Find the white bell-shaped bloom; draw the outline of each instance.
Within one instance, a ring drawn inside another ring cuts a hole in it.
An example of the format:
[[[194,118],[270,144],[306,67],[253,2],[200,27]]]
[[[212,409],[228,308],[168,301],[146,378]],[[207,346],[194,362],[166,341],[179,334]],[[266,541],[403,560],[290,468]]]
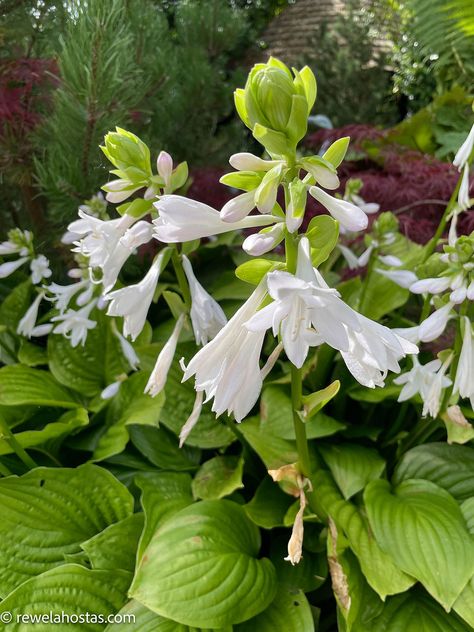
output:
[[[0,279],[5,278],[11,275],[25,263],[28,261],[29,257],[21,257],[15,261],[11,261],[1,264],[0,265]]]
[[[39,292],[37,296],[20,321],[17,328],[17,333],[28,338],[45,335],[51,331],[53,326],[50,323],[37,326],[36,323],[38,315],[39,306],[45,295],[44,292]]]
[[[140,360],[132,345],[118,330],[115,323],[115,320],[112,320],[112,332],[117,338],[120,344],[121,349],[123,354],[127,360],[132,370],[137,370]]]
[[[450,277],[437,277],[433,278],[427,278],[415,281],[410,287],[410,292],[417,294],[429,293],[430,294],[437,294],[441,293],[445,291],[450,287],[451,281]]]
[[[125,179],[116,179],[118,180],[111,181],[102,187],[106,192],[106,201],[113,203],[118,204],[129,198],[132,194],[140,189],[143,185],[137,186],[130,181]]]
[[[163,195],[154,205],[159,213],[159,217],[153,221],[154,227],[154,238],[166,243],[173,243],[184,242],[227,232],[233,230],[270,225],[278,220],[274,216],[266,215],[248,216],[239,221],[233,223],[224,221],[218,211],[207,205],[185,197],[176,195]]]
[[[31,279],[33,284],[38,284],[44,279],[51,277],[52,273],[49,267],[49,261],[46,256],[40,255],[34,259],[30,263]]]
[[[109,316],[124,317],[123,334],[126,337],[130,336],[133,342],[141,332],[145,324],[147,315],[152,301],[161,270],[162,260],[161,253],[155,260],[146,275],[139,283],[116,290],[104,296],[105,300],[110,301],[107,313]]]
[[[407,270],[387,270],[379,268],[375,268],[375,271],[383,276],[384,276],[398,285],[403,288],[410,289],[418,280],[418,279],[415,273],[411,271]]]
[[[197,345],[204,345],[218,333],[227,322],[226,317],[221,307],[203,287],[198,281],[194,273],[188,258],[184,254],[182,257],[183,266],[188,282],[192,301],[190,313],[195,338]]]
[[[80,344],[84,345],[88,335],[88,331],[96,327],[97,322],[89,318],[91,312],[96,304],[96,300],[92,302],[79,310],[69,309],[62,314],[51,318],[51,322],[58,323],[54,328],[53,333],[60,334],[69,339],[72,347],[76,347]]]
[[[323,205],[335,219],[339,221],[342,226],[349,231],[354,232],[364,230],[368,227],[368,220],[367,216],[360,208],[348,201],[336,198],[330,195],[318,187],[312,186],[309,190],[310,195]]]
[[[222,208],[220,212],[221,219],[226,222],[235,222],[240,221],[249,215],[249,214],[255,207],[255,191],[249,191],[236,196],[236,197],[230,199]]]
[[[458,201],[458,206],[462,211],[466,210],[471,206],[470,201],[469,190],[470,186],[469,179],[469,164],[465,163],[463,170],[460,187],[458,192],[458,196],[457,203]]]
[[[379,261],[388,266],[396,267],[397,268],[402,266],[403,262],[397,257],[393,255],[379,255],[378,257]]]
[[[377,203],[373,203],[367,202],[360,196],[356,194],[352,194],[349,199],[349,200],[362,210],[365,214],[373,214],[377,213],[380,209],[380,205]]]
[[[171,335],[163,347],[159,354],[144,391],[152,397],[156,397],[165,387],[168,374],[175,354],[178,341],[184,322],[185,314],[181,314],[176,322],[175,326]]]
[[[264,338],[266,332],[251,332],[244,325],[256,312],[266,293],[265,285],[262,281],[248,299],[218,334],[193,357],[185,369],[183,381],[195,376],[195,391],[205,391],[207,401],[214,398],[212,410],[218,415],[226,411],[229,415],[233,413],[236,421],[240,422],[250,411],[256,402],[261,391],[262,381],[259,360]]]
[[[234,154],[229,158],[229,162],[234,169],[241,171],[268,171],[278,165],[283,163],[283,161],[271,160],[265,160],[247,152],[242,152],[240,153]]]
[[[474,145],[474,123],[469,133],[465,140],[457,152],[453,161],[453,165],[457,167],[459,171],[467,164],[473,149]]]
[[[449,301],[447,304],[433,312],[433,313],[420,324],[419,329],[419,339],[423,342],[430,342],[438,338],[444,331],[450,318],[454,315],[452,313],[453,303]]]
[[[123,266],[131,254],[140,246],[150,241],[153,236],[153,225],[149,222],[141,220],[125,231],[123,235],[118,241],[116,245],[104,261],[102,268],[103,275],[102,282],[104,288],[104,292],[110,291],[115,284],[119,274]]]
[[[113,398],[118,392],[122,383],[122,380],[118,380],[114,382],[105,387],[100,394],[101,399],[106,400]]]
[[[393,328],[391,331],[395,334],[414,344],[420,343],[419,332],[419,325],[403,328]]]
[[[90,282],[86,280],[83,280],[76,283],[69,284],[64,286],[53,282],[48,286],[44,286],[52,296],[46,298],[54,303],[55,308],[61,313],[62,313],[66,310],[75,294],[89,286]]]
[[[15,254],[19,253],[22,248],[22,247],[19,243],[15,243],[9,240],[5,241],[0,243],[0,256]]]
[[[272,250],[283,240],[285,227],[283,222],[279,222],[273,226],[248,236],[244,241],[242,245],[243,250],[252,256],[260,256]]]
[[[442,391],[452,383],[449,377],[445,375],[449,363],[444,364],[438,359],[432,361],[422,366],[414,355],[412,369],[395,378],[394,383],[403,387],[398,398],[399,402],[407,401],[417,394],[420,395],[423,401],[423,416],[429,415],[435,417],[438,415],[441,403]]]
[[[90,267],[95,268],[102,268],[108,257],[112,255],[119,240],[128,228],[135,223],[136,219],[128,215],[112,220],[101,220],[86,214],[82,211],[79,211],[80,219],[73,222],[67,227],[69,231],[77,234],[78,238],[76,242],[77,246],[74,250],[88,257]]]
[[[470,398],[471,406],[474,410],[474,344],[472,326],[469,318],[466,315],[463,319],[464,330],[463,335],[463,341],[455,378],[453,392],[458,393],[463,398]]]

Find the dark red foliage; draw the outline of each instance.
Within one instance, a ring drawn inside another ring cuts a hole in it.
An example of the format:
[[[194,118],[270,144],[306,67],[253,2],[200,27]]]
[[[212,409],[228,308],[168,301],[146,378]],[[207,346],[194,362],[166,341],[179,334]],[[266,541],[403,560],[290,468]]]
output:
[[[219,182],[220,177],[233,169],[229,166],[228,168],[212,167],[202,167],[196,168],[191,171],[192,182],[187,194],[191,198],[207,204],[215,209],[220,210],[225,203],[239,192],[228,187]]]

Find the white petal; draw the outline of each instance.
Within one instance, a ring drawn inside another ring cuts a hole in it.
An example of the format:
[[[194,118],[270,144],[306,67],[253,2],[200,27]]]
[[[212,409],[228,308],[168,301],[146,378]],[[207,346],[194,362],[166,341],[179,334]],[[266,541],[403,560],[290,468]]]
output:
[[[239,195],[233,198],[226,203],[221,210],[220,215],[225,222],[235,222],[244,219],[255,207],[254,199],[255,195],[255,191],[250,191]]]
[[[436,278],[428,278],[419,280],[413,283],[409,288],[412,293],[419,294],[428,293],[433,294],[437,294],[445,291],[450,287],[451,279],[448,277],[440,277]]]
[[[407,270],[387,270],[376,268],[376,272],[384,276],[398,285],[403,288],[410,288],[417,280],[416,274],[411,271]]]
[[[28,261],[28,257],[22,257],[14,261],[7,262],[0,265],[0,278],[5,278],[9,276],[22,266],[26,262]]]
[[[453,303],[449,302],[444,306],[434,312],[420,324],[419,331],[419,337],[422,342],[429,342],[435,340],[443,333],[452,314]]]
[[[347,229],[354,232],[366,229],[368,225],[368,220],[367,216],[361,209],[347,201],[334,198],[318,187],[313,186],[309,190],[310,194],[325,207],[333,217],[337,220]]]

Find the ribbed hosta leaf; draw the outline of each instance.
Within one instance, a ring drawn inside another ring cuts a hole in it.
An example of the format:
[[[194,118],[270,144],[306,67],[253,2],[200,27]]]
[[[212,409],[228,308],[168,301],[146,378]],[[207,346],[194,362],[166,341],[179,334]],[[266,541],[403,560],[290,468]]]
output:
[[[453,606],[454,611],[456,612],[474,628],[474,575],[464,589],[456,601]],[[462,503],[461,510],[465,519],[468,529],[472,536],[474,536],[474,496]]]
[[[346,500],[364,488],[367,483],[381,475],[385,467],[385,462],[376,450],[355,444],[342,444],[336,445],[326,446],[320,449],[324,459]]]
[[[133,572],[135,567],[136,555],[139,540],[143,529],[144,519],[144,513],[137,513],[109,526],[100,533],[80,545],[89,558],[92,569],[107,570],[119,569]]]
[[[280,584],[275,598],[269,606],[261,613],[255,617],[241,624],[234,626],[234,632],[314,632],[315,628],[313,618],[309,604],[303,592],[291,589],[284,585]]]
[[[271,529],[275,527],[283,526],[284,517],[294,499],[289,495],[284,493],[281,489],[278,484],[273,481],[270,476],[266,476],[258,487],[252,499],[244,507],[247,514],[253,522],[259,526],[267,529]]]
[[[90,624],[86,620],[86,612],[95,617],[101,616],[105,620],[121,608],[126,598],[126,593],[132,574],[122,571],[102,571],[90,570],[76,564],[68,564],[48,571],[23,583],[0,604],[0,621],[3,613],[9,612],[12,616],[12,623],[1,628],[6,632],[23,632],[27,630],[38,632],[50,632],[55,629],[67,632],[72,632],[79,629],[83,632],[98,632],[104,629],[104,623],[90,616]],[[46,615],[59,617],[51,622],[34,622],[25,623],[17,622],[17,615]],[[75,623],[62,622],[62,612],[69,615],[82,616],[83,620],[77,619]]]
[[[3,597],[24,581],[63,563],[65,555],[80,552],[80,544],[100,532],[108,526],[125,518],[133,512],[133,499],[128,490],[107,471],[92,465],[83,465],[76,469],[38,468],[20,477],[11,477],[0,479],[0,505],[1,509],[0,532],[0,589]]]
[[[211,627],[221,627],[244,621],[262,612],[274,599],[276,592],[276,579],[275,570],[269,559],[257,559],[260,546],[260,532],[247,517],[241,506],[226,500],[199,502],[183,509],[159,527],[146,550],[136,574],[130,592],[131,597],[161,615],[190,626]]]
[[[204,462],[197,472],[193,481],[192,486],[193,495],[197,499],[218,499],[231,494],[235,490],[243,487],[242,479],[243,471],[243,459],[235,456],[218,456]]]
[[[474,496],[474,449],[466,446],[450,445],[443,443],[431,443],[415,447],[406,453],[400,461],[395,471],[393,479],[394,485],[409,479],[423,479],[433,482],[447,491],[460,502]]]
[[[20,365],[11,365],[0,368],[0,404],[10,406],[29,404],[41,406],[50,406],[62,408],[75,408],[80,406],[78,398],[59,384],[49,372]]]
[[[431,482],[420,480],[409,480],[401,484],[392,491],[387,481],[374,481],[367,486],[364,497],[369,520],[376,539],[381,548],[391,556],[400,569],[419,580],[433,597],[449,610],[474,573],[474,540],[468,532],[464,518],[457,503],[447,492]]]
[[[133,628],[133,632],[232,632],[232,626],[226,626],[225,628],[213,629],[206,628],[206,629],[191,627],[176,622],[161,616],[150,610],[138,602],[132,600],[125,605],[120,611],[119,615],[131,615],[134,617]],[[111,623],[105,628],[105,632],[123,632],[124,628],[124,623]]]

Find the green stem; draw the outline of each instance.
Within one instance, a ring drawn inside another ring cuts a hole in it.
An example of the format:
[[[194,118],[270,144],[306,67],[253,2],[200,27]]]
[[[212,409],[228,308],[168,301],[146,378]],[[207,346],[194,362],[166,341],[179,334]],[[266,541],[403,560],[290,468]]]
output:
[[[172,257],[171,257],[173,266],[178,282],[182,296],[188,311],[191,309],[191,296],[189,286],[182,264],[180,257],[177,250],[173,248]]]
[[[447,221],[450,214],[456,203],[457,197],[461,183],[462,177],[462,173],[458,179],[456,186],[451,196],[447,206],[444,212],[439,225],[432,239],[428,243],[425,250],[423,262],[427,260],[433,253],[446,227]]]
[[[21,461],[30,469],[37,467],[37,465],[33,459],[29,455],[17,440],[11,431],[4,419],[0,417],[0,430],[5,440],[16,454]]]
[[[296,240],[292,234],[288,233],[285,236],[286,267],[288,271],[293,274],[296,272],[297,266],[297,244]]]
[[[304,422],[300,418],[298,412],[302,410],[302,370],[297,368],[291,364],[291,391],[293,414],[293,419],[298,457],[298,467],[302,475],[308,478],[310,477],[311,469],[306,430]]]

